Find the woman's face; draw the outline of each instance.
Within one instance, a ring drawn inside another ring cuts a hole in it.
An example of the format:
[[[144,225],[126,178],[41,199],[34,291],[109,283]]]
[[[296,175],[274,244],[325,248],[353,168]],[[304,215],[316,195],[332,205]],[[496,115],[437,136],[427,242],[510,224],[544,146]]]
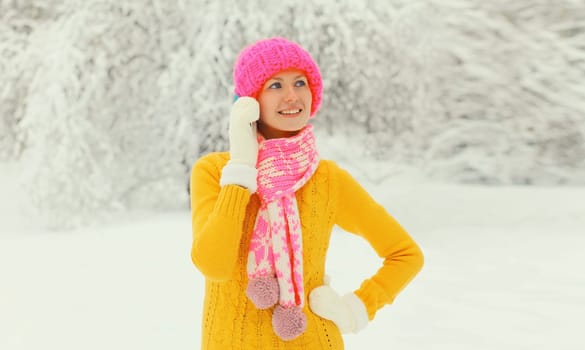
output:
[[[295,69],[281,71],[266,81],[258,97],[258,101],[260,106],[260,119],[258,122],[258,130],[266,139],[288,137],[295,135],[306,126],[310,116],[312,101],[312,96],[306,76],[300,71]]]

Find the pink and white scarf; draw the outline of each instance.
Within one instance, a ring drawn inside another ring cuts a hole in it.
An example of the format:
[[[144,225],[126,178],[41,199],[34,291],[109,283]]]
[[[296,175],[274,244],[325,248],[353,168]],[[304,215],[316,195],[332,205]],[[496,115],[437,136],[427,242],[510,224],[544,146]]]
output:
[[[288,138],[261,140],[257,164],[258,174],[258,192],[261,202],[250,244],[247,269],[248,277],[253,278],[276,276],[279,288],[279,304],[284,307],[304,307],[303,258],[301,223],[295,194],[314,174],[320,162],[311,125],[307,125],[298,135]]]

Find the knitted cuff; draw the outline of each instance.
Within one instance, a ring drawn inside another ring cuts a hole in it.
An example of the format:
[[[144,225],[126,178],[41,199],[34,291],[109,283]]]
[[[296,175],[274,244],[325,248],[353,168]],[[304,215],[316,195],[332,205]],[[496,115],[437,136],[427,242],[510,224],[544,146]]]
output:
[[[250,194],[249,190],[238,185],[227,185],[222,187],[216,202],[214,210],[221,216],[229,218],[239,223],[243,222],[246,211],[246,208],[250,198]]]
[[[231,184],[239,185],[245,187],[252,193],[256,192],[257,188],[257,174],[258,172],[256,168],[246,164],[235,163],[228,161],[227,165],[224,166],[220,180],[220,186]]]
[[[348,293],[342,297],[344,302],[350,309],[355,318],[355,328],[352,333],[356,333],[364,329],[367,325],[369,320],[367,311],[365,305],[361,299],[353,293]]]

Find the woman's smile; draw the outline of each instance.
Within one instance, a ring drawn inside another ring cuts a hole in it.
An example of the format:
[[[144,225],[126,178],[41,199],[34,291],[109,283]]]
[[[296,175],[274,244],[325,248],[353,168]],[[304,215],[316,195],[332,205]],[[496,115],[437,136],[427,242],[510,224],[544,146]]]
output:
[[[282,110],[278,112],[281,115],[286,118],[296,117],[300,116],[303,110],[301,109],[285,109],[287,110]]]

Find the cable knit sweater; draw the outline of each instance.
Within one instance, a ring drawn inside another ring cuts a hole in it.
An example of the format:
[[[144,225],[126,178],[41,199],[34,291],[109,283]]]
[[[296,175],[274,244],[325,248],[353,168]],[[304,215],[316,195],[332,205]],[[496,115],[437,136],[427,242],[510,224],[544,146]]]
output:
[[[202,331],[202,350],[240,349],[244,350],[283,349],[343,349],[343,341],[339,331],[333,323],[316,315],[306,305],[304,310],[307,317],[307,331],[296,339],[286,342],[278,338],[272,330],[271,319],[272,310],[258,310],[245,295],[247,280],[246,265],[250,237],[260,204],[258,196],[237,185],[219,186],[221,171],[229,159],[229,153],[211,153],[201,158],[193,167],[191,178],[191,194],[193,241],[191,255],[193,262],[206,278]],[[322,160],[315,174],[296,194],[301,219],[303,239],[305,298],[313,288],[324,284],[325,259],[333,226],[336,225],[367,240],[383,260],[382,267],[370,278],[364,281],[355,293],[365,304],[370,320],[374,318],[376,311],[393,301],[396,296],[422,267],[423,257],[419,248],[400,225],[345,171],[338,167],[334,162]]]

